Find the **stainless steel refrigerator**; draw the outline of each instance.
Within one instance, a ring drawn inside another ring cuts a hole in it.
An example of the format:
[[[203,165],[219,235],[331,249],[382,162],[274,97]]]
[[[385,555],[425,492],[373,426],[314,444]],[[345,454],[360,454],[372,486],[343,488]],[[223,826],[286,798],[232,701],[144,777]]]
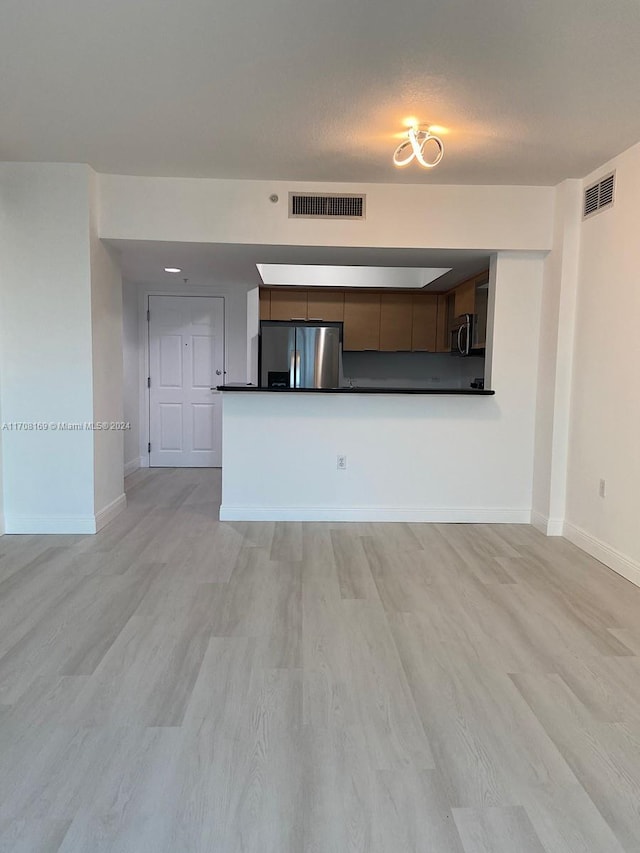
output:
[[[259,355],[260,363],[260,383],[262,387],[281,388],[312,388],[327,389],[339,387],[342,340],[342,323],[312,322],[306,323],[296,322],[262,321],[261,326]]]

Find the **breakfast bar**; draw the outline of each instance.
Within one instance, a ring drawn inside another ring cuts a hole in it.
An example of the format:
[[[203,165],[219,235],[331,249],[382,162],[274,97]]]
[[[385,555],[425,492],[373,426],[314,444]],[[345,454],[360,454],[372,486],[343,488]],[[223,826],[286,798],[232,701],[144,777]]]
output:
[[[221,520],[480,522],[530,522],[530,457],[531,431],[523,428],[529,414],[516,407],[505,407],[492,390],[451,389],[435,392],[431,389],[395,391],[388,389],[277,390],[248,386],[220,386],[223,398],[223,455]]]

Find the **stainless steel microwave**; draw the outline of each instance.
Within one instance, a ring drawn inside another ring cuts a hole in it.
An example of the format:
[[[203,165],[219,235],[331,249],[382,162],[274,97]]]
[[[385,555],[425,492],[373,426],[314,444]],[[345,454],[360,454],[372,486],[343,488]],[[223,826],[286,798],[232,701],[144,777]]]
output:
[[[477,316],[472,314],[462,314],[454,319],[451,325],[450,332],[450,349],[452,354],[458,356],[464,356],[485,355],[485,342],[479,340],[480,325]]]

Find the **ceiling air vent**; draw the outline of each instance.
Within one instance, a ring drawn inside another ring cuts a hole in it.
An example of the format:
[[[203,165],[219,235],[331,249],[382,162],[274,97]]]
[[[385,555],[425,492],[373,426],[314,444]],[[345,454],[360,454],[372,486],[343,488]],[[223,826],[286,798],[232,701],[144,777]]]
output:
[[[615,178],[615,171],[602,179],[586,188],[584,195],[583,219],[588,217],[603,209],[612,205],[614,200]]]
[[[365,206],[366,196],[361,194],[347,194],[289,193],[289,218],[326,218],[365,219]]]

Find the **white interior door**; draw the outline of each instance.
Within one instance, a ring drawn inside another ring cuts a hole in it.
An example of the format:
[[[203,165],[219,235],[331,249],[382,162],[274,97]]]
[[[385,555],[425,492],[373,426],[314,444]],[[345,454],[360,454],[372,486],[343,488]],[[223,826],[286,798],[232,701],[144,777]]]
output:
[[[224,381],[224,299],[216,297],[168,296],[149,296],[150,467],[221,467],[222,429],[221,394],[214,389]]]

